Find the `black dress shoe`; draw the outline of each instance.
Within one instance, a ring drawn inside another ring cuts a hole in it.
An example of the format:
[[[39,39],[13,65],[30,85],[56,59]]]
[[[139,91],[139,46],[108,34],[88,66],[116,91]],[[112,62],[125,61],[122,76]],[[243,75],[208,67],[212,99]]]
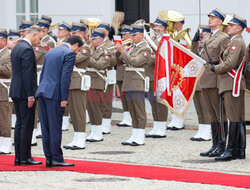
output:
[[[51,167],[52,161],[50,160],[46,160],[46,167]]]
[[[102,134],[107,135],[108,134],[112,134],[109,132],[105,133],[107,132],[102,132]]]
[[[128,145],[132,145],[132,143],[126,142],[127,141],[120,143],[125,146]]]
[[[131,146],[143,146],[145,144],[143,143],[144,144],[139,144],[135,142],[132,142]]]
[[[145,137],[148,138],[165,138],[166,136],[167,135],[161,136],[162,135],[157,135],[145,134]]]
[[[120,127],[132,127],[130,125],[124,124],[119,124],[118,122],[117,126]]]
[[[38,136],[35,137],[37,138],[42,138],[42,135],[38,135]]]
[[[32,158],[30,158],[24,161],[20,161],[20,165],[41,165],[42,163],[43,162],[36,161]]]
[[[170,129],[170,130],[175,131],[184,129],[184,127],[180,128],[178,128],[174,126],[171,128]]]
[[[63,148],[73,150],[81,150],[85,149],[85,147],[81,148],[83,147],[73,146],[75,145],[71,146],[66,145],[64,146],[63,147]]]
[[[2,152],[0,150],[0,154],[5,155],[11,154],[11,152],[8,153]]]
[[[14,164],[15,166],[20,165],[20,161],[16,159],[15,158]]]
[[[103,139],[99,140],[91,139],[86,139],[87,142],[99,142],[103,141]]]
[[[51,167],[63,167],[72,166],[76,166],[72,163],[62,162],[55,161],[52,161],[51,163]]]
[[[220,156],[215,158],[215,161],[230,161],[236,158],[234,156],[233,154],[233,151],[229,150],[227,150]]]

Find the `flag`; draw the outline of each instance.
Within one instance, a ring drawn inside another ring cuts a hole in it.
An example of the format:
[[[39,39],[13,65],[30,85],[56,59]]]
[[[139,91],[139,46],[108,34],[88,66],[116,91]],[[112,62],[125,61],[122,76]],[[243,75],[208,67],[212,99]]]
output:
[[[206,62],[198,56],[177,42],[173,40],[168,36],[163,36],[159,43],[155,58],[155,79],[154,90],[159,102],[166,105],[170,110],[172,112],[180,117],[184,117],[185,114],[192,100],[195,90],[197,84],[204,71],[204,65]]]

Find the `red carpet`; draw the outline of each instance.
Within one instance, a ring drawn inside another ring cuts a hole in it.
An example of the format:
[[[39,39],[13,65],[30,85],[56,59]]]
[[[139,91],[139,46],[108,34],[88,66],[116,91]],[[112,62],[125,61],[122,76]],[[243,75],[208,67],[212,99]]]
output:
[[[211,184],[229,186],[246,188],[250,188],[250,175],[238,175],[228,174],[216,172],[212,172],[189,170],[179,169],[160,167],[137,165],[123,164],[116,163],[100,162],[91,161],[65,160],[69,162],[75,163],[76,167],[60,167],[46,168],[45,165],[35,166],[14,166],[14,156],[10,155],[0,155],[0,171],[71,171],[84,173],[113,175],[117,176],[134,177],[149,179],[161,180],[174,181],[196,183]],[[45,158],[37,157],[36,160],[45,162]]]

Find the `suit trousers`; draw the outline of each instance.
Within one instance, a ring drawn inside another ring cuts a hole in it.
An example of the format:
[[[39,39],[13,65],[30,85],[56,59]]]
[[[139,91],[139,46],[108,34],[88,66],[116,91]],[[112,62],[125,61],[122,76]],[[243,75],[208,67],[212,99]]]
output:
[[[154,81],[150,81],[150,87],[148,95],[148,98],[151,105],[152,111],[152,113],[154,121],[158,121],[162,122],[167,121],[168,114],[168,110],[167,106],[164,105],[157,101],[157,97],[155,96],[154,95]]]
[[[87,108],[90,120],[91,125],[101,125],[102,123],[103,114],[102,110],[103,106],[102,105],[104,97],[103,90],[91,89],[87,92]]]
[[[86,128],[86,100],[87,92],[79,89],[75,89],[73,90],[69,90],[69,97],[68,101],[69,105],[69,110],[73,126],[75,132],[85,132]]]
[[[218,89],[216,88],[203,88],[202,91],[202,93],[205,104],[206,107],[210,117],[210,122],[220,122],[220,98],[218,93]]]
[[[38,99],[39,107],[40,121],[41,125],[42,135],[43,148],[46,159],[51,161],[51,160],[60,162],[64,161],[61,147],[62,133],[62,119],[64,112],[64,108],[61,108],[60,103],[62,102],[49,99],[43,97],[39,97]]]
[[[103,118],[110,119],[111,119],[112,113],[112,107],[113,97],[113,93],[114,85],[108,85],[106,92],[104,92],[104,97],[102,105],[103,106],[102,111],[103,109]]]
[[[147,117],[145,109],[145,92],[143,91],[128,91],[124,94],[126,95],[126,99],[128,103],[128,107],[132,120],[132,127],[134,128],[145,129],[147,120]]]
[[[209,114],[205,105],[205,103],[203,97],[202,92],[198,90],[196,90],[193,98],[194,103],[198,118],[199,125],[200,124],[210,124],[210,119]]]
[[[128,104],[126,100],[125,92],[121,91],[122,87],[123,81],[117,81],[117,84],[119,88],[120,92],[120,96],[122,103],[123,111],[126,112],[128,111]]]
[[[11,128],[12,114],[13,104],[11,102],[5,101],[0,101],[0,137],[11,137]]]
[[[232,92],[233,91],[227,91],[223,92],[224,100],[224,105],[226,116],[229,120],[231,122],[241,122],[245,121],[245,100],[244,95],[245,97],[245,91],[241,89],[239,97],[233,97]]]
[[[30,158],[31,156],[31,145],[32,133],[34,128],[35,108],[36,104],[34,104],[32,108],[28,108],[28,99],[13,98],[13,100],[16,112],[16,122],[14,134],[15,152],[15,159],[17,160],[24,161]]]

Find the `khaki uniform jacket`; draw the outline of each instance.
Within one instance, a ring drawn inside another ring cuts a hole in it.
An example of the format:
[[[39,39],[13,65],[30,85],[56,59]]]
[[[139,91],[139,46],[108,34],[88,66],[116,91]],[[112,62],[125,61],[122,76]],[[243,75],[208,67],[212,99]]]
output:
[[[116,76],[116,80],[119,81],[123,81],[124,77],[125,70],[125,66],[123,62],[119,59],[120,53],[115,54],[117,55],[117,63]],[[128,51],[129,46],[125,46],[124,49],[126,51]]]
[[[11,66],[10,53],[8,48],[5,48],[0,54],[0,79],[10,79],[11,77],[12,71]],[[8,101],[8,91],[0,82],[0,101]],[[10,85],[5,83],[3,84],[6,84],[8,86]]]
[[[91,57],[90,57],[88,66],[89,68],[93,68],[99,70],[104,70],[110,67],[112,60],[112,56],[108,53],[107,52],[103,46],[101,48],[95,49]],[[105,86],[105,80],[103,80],[101,76],[100,76],[95,72],[93,72],[87,71],[86,74],[87,75],[91,76],[91,89],[93,89],[104,90]],[[106,77],[106,73],[100,73]]]
[[[51,36],[47,35],[41,42],[41,44],[37,45],[34,49],[35,54],[37,63],[37,65],[43,65],[43,63],[46,53],[48,52],[50,48],[54,48],[55,46],[54,40],[53,40]],[[41,71],[43,69],[39,68],[38,67],[37,71]],[[49,47],[46,47],[47,46]]]
[[[147,66],[146,70],[146,74],[150,79],[150,81],[154,81],[154,76],[155,60],[155,53],[151,51],[151,57],[150,62]],[[158,39],[154,37],[152,39],[153,41],[156,45],[158,48],[159,43]]]
[[[234,79],[226,73],[228,72],[239,67],[242,61],[245,56],[246,46],[244,41],[241,35],[237,35],[233,40],[229,42],[228,46],[222,54],[222,58],[223,62],[220,62],[220,64],[214,67],[215,69],[216,74],[219,74],[218,81],[219,94],[225,91],[229,91],[233,89],[233,87]],[[243,90],[245,89],[245,82],[243,74],[241,80],[241,85],[240,89]]]
[[[227,44],[229,40],[229,36],[221,31],[222,30],[218,30],[212,37],[209,33],[210,37],[206,38],[202,47],[201,56],[201,58],[208,62],[214,62],[219,62],[220,54],[227,46]],[[209,68],[206,68],[205,71],[200,79],[200,88],[217,88],[217,74],[213,73]],[[207,53],[206,53],[204,46],[207,50]],[[208,56],[207,54],[208,52],[209,56],[208,58]],[[210,61],[209,57],[212,59]]]
[[[104,46],[105,50],[106,49],[115,45],[114,44],[108,37],[106,41],[105,39]],[[113,57],[114,55],[112,56],[113,58],[112,59],[112,64],[111,62],[110,67],[106,68],[109,70],[112,70],[113,68],[117,63],[116,59],[117,58]],[[108,49],[107,51],[109,51]]]
[[[123,51],[120,56],[119,58],[125,63],[127,67],[138,68],[142,68],[146,69],[147,65],[150,63],[151,57],[151,51],[147,44],[143,42],[137,46],[133,44],[128,52]],[[125,71],[123,83],[122,87],[122,91],[144,91],[144,80],[137,72],[133,71]],[[144,77],[146,76],[145,72],[140,72]]]
[[[75,62],[75,67],[81,69],[85,69],[87,68],[90,56],[90,49],[88,45],[86,44],[85,44],[80,52],[77,54]],[[81,89],[81,77],[77,71],[73,71],[71,78],[70,90],[77,89]],[[82,75],[85,73],[81,73]]]

